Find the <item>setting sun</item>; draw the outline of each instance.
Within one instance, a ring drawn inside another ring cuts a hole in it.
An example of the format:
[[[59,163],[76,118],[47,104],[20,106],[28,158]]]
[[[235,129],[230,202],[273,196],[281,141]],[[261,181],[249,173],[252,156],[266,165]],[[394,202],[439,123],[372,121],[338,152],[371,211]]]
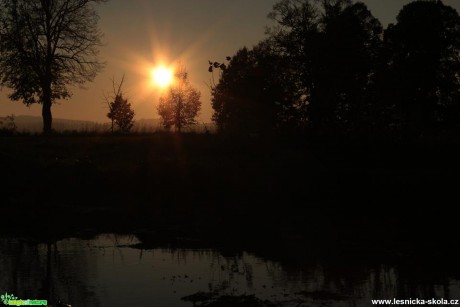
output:
[[[163,66],[159,66],[161,67],[154,68],[152,71],[152,80],[154,84],[159,86],[162,87],[167,87],[171,83],[173,79],[173,75],[172,70]]]

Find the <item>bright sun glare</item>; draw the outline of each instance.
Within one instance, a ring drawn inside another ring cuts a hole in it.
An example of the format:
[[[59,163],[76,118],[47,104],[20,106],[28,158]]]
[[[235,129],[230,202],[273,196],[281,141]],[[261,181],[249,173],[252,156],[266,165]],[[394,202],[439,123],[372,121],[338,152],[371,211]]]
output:
[[[159,66],[159,67],[153,69],[152,74],[152,79],[154,83],[155,84],[161,87],[167,87],[171,83],[173,79],[173,75],[172,70],[163,66]]]

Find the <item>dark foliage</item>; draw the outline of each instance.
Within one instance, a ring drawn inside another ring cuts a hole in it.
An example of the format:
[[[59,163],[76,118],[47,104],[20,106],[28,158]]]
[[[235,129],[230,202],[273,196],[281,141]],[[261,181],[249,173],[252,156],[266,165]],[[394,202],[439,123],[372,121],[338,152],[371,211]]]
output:
[[[220,131],[232,133],[247,133],[251,134],[274,133],[288,118],[283,118],[286,102],[290,96],[287,92],[288,86],[284,86],[281,59],[273,50],[269,41],[263,41],[252,49],[242,48],[232,57],[227,65],[218,63],[216,68],[221,68],[221,75],[220,82],[212,88],[212,106],[214,110],[213,119]]]
[[[220,69],[220,82],[212,88],[213,119],[221,130],[248,133],[291,131],[285,128],[293,128],[297,131],[307,131],[311,136],[332,138],[375,139],[395,138],[402,139],[445,135],[455,133],[460,122],[460,64],[460,25],[458,13],[452,8],[439,1],[415,1],[402,9],[395,25],[390,25],[384,32],[380,23],[363,3],[346,0],[314,1],[304,0],[282,0],[275,4],[269,16],[277,24],[267,30],[268,38],[252,49],[242,48],[233,57],[228,57],[229,63],[210,62],[209,72]]]
[[[109,103],[109,112],[107,115],[108,118],[111,119],[114,124],[116,124],[120,132],[125,133],[130,131],[134,124],[134,112],[130,104],[127,99],[123,98],[122,93],[120,93],[115,96],[114,101]],[[113,126],[112,131],[113,133]]]
[[[301,109],[305,113],[310,129],[316,133],[325,134],[349,133],[359,131],[372,124],[371,116],[372,104],[370,97],[370,91],[373,81],[372,77],[375,71],[375,65],[381,45],[381,39],[382,27],[363,3],[352,4],[351,1],[325,1],[320,4],[309,1],[284,0],[275,5],[270,17],[278,23],[278,27],[272,29],[270,33],[285,58],[285,64],[296,77],[294,81],[298,88],[298,94],[303,100]]]
[[[458,14],[453,8],[446,6],[440,1],[415,1],[403,7],[397,18],[397,23],[389,26],[385,32],[385,44],[386,50],[385,67],[382,73],[380,96],[387,112],[388,122],[411,138],[429,134],[439,130],[451,129],[460,123],[460,82],[459,78],[460,66],[460,18]]]

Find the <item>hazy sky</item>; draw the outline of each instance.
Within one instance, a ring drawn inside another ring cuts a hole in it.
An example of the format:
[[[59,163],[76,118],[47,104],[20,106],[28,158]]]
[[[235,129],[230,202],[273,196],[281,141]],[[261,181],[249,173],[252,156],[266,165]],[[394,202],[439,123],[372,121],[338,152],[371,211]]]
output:
[[[157,63],[173,63],[179,61],[186,66],[192,83],[202,94],[202,109],[199,121],[209,122],[212,112],[210,101],[209,86],[211,76],[207,70],[209,60],[221,61],[232,55],[241,47],[246,46],[251,47],[264,38],[265,26],[270,25],[270,20],[266,17],[277,0],[176,0],[172,1],[156,0],[111,0],[98,8],[100,15],[100,29],[104,34],[105,45],[100,48],[100,59],[106,62],[106,67],[92,83],[85,84],[85,89],[73,88],[74,95],[68,100],[58,102],[52,109],[54,118],[80,119],[103,122],[108,121],[106,116],[107,108],[103,98],[112,91],[112,78],[118,80],[125,74],[124,92],[133,106],[136,114],[135,119],[150,118],[157,118],[156,106],[158,102],[159,90],[150,84],[147,72]],[[372,12],[385,26],[390,22],[395,22],[396,16],[402,6],[412,1],[408,0],[363,0]],[[11,102],[7,97],[8,89],[2,88],[0,95],[0,117],[10,114],[21,115],[41,115],[41,105],[36,105],[29,108],[19,102]],[[444,3],[460,11],[460,0],[445,0]]]

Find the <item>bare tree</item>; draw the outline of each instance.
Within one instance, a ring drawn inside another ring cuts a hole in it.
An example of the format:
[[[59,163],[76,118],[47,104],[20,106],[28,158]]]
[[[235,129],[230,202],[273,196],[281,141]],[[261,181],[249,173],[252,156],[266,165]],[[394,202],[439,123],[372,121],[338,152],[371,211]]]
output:
[[[9,98],[16,101],[22,100],[24,104],[29,105],[36,103],[42,104],[43,130],[45,134],[50,133],[52,129],[52,119],[51,108],[56,99],[68,99],[72,94],[68,88],[69,85],[81,85],[88,81],[92,81],[104,65],[97,58],[98,52],[97,47],[101,45],[101,34],[97,27],[99,17],[94,6],[108,0],[0,0],[0,83],[12,89]]]

